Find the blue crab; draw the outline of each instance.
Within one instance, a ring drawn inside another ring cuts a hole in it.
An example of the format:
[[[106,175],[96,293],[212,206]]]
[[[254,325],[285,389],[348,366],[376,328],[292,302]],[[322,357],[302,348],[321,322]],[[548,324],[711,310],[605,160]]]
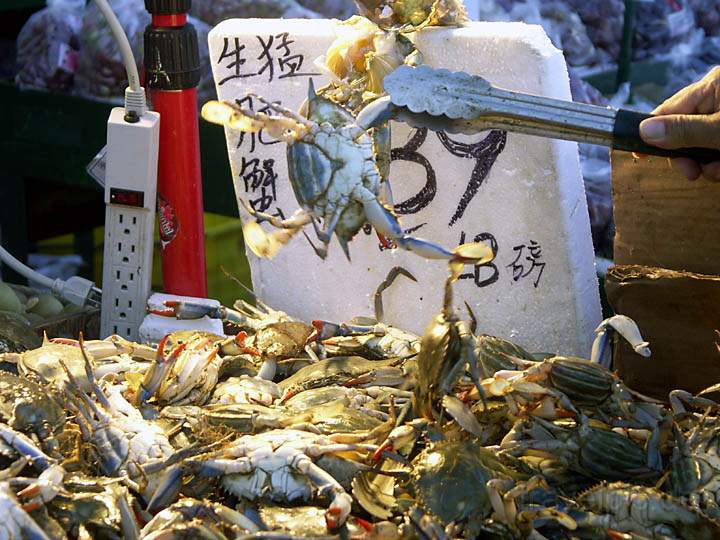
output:
[[[288,174],[297,200],[301,207],[290,218],[284,219],[257,211],[246,202],[241,200],[246,209],[258,221],[248,221],[243,228],[246,244],[257,256],[271,258],[308,224],[312,224],[321,245],[313,247],[319,257],[326,258],[330,241],[334,233],[349,260],[348,243],[368,221],[375,228],[386,246],[396,246],[429,259],[447,260],[456,268],[465,264],[482,264],[492,258],[492,251],[485,244],[465,244],[450,251],[436,244],[407,235],[393,213],[388,183],[384,182],[378,168],[378,158],[369,129],[386,121],[383,110],[369,105],[355,117],[345,108],[317,94],[311,80],[308,99],[299,114],[254,94],[250,96],[265,105],[274,114],[256,113],[227,102],[211,101],[203,107],[202,115],[208,121],[246,132],[265,130],[268,134],[288,144]],[[260,227],[259,222],[267,222],[279,230],[269,235]]]

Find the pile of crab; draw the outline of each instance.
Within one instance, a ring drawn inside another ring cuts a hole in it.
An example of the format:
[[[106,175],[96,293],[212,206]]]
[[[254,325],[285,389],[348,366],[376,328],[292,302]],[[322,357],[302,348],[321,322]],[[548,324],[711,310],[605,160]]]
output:
[[[0,507],[0,538],[173,538],[628,538],[720,538],[720,407],[709,398],[714,388],[698,396],[677,390],[669,396],[670,407],[632,391],[607,367],[614,339],[625,339],[643,356],[650,352],[633,321],[618,315],[599,326],[592,359],[533,354],[504,339],[480,334],[472,317],[462,318],[453,311],[451,280],[447,281],[444,307],[420,337],[369,318],[343,323],[298,321],[259,302],[221,309],[229,335],[183,332],[168,335],[156,346],[131,343],[116,336],[100,341],[46,339],[40,348],[0,355]],[[167,313],[186,319],[206,315],[202,306],[173,302]]]

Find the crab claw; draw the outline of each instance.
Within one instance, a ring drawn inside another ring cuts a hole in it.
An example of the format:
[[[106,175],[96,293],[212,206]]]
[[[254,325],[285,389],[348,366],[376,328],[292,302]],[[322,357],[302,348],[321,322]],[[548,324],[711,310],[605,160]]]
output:
[[[348,494],[343,492],[336,495],[325,514],[325,519],[328,530],[332,531],[336,530],[346,522],[351,510],[352,498]]]
[[[476,265],[486,264],[492,261],[495,257],[495,253],[492,248],[486,244],[479,242],[462,244],[453,250],[453,257],[449,263],[452,278],[452,281],[457,281],[464,270],[465,265],[469,264]]]
[[[235,344],[241,349],[243,354],[248,354],[254,356],[260,357],[261,355],[260,351],[256,348],[251,346],[246,346],[245,342],[248,337],[248,333],[244,331],[240,331],[234,338]]]
[[[378,463],[383,457],[386,452],[393,452],[397,449],[402,448],[412,443],[417,439],[418,433],[416,427],[410,423],[395,428],[392,430],[386,439],[373,454],[372,458],[373,462]]]
[[[65,471],[60,465],[52,465],[41,473],[39,477],[30,485],[18,492],[18,498],[29,501],[23,504],[23,509],[30,511],[38,509],[55,498],[62,490]]]
[[[342,326],[331,322],[319,320],[315,320],[310,322],[316,331],[308,338],[308,342],[313,341],[325,341],[339,335],[342,329]]]
[[[155,361],[146,373],[141,383],[136,396],[136,404],[140,404],[144,403],[157,393],[161,385],[172,368],[179,355],[183,352],[187,344],[184,343],[179,346],[166,358],[165,355],[165,348],[169,336],[165,336],[159,343]]]
[[[301,228],[293,229],[282,229],[270,234],[266,233],[257,221],[249,220],[243,227],[243,236],[247,247],[257,256],[263,258],[272,259],[278,254],[282,247],[288,243],[292,238],[302,230]]]
[[[183,467],[179,465],[174,465],[167,470],[161,481],[148,504],[147,511],[154,514],[156,512],[170,505],[178,496],[182,485],[184,473]]]

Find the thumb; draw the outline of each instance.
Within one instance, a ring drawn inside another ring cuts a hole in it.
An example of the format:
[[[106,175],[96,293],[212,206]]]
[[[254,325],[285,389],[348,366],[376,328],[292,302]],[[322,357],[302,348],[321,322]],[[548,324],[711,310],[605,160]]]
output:
[[[720,149],[720,115],[716,113],[711,115],[665,115],[644,120],[640,125],[640,133],[642,138],[646,143],[666,149],[672,149],[692,147],[713,148]]]

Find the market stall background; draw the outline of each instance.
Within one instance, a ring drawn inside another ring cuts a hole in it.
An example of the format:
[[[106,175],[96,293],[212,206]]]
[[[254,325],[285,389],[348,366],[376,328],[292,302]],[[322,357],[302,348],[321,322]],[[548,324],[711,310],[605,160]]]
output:
[[[0,42],[1,60],[0,115],[11,134],[0,143],[5,165],[2,198],[19,202],[6,206],[0,225],[4,245],[24,259],[29,253],[78,256],[65,259],[65,274],[76,270],[100,283],[101,274],[103,206],[101,191],[84,169],[104,143],[105,122],[110,108],[118,103],[126,83],[124,70],[110,34],[93,3],[86,6],[85,0],[15,0],[2,3],[6,22]],[[556,46],[564,51],[570,72],[574,100],[649,111],[680,88],[702,76],[720,60],[720,0],[679,0],[584,2],[577,0],[537,1],[481,0],[471,17],[482,20],[518,20],[542,25]],[[243,294],[219,269],[224,266],[249,284],[249,271],[245,256],[222,130],[201,121],[201,133],[210,295],[228,303]],[[229,1],[194,0],[191,15],[199,34],[206,71],[200,86],[201,103],[215,96],[205,38],[209,29],[223,19],[234,17],[348,17],[356,11],[352,0],[297,0]],[[612,260],[614,231],[609,150],[581,144],[581,159],[597,256]],[[114,0],[112,4],[129,36],[139,61],[142,56],[142,33],[150,18],[141,0]],[[160,267],[156,263],[154,285],[160,290]]]

